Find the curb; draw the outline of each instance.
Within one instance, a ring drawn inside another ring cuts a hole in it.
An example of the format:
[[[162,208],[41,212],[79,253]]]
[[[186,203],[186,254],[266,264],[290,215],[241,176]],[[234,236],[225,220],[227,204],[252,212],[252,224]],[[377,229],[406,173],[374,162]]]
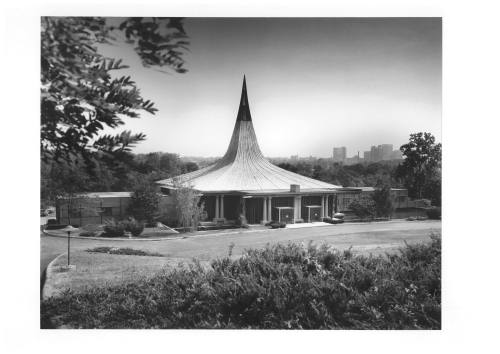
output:
[[[42,291],[42,300],[48,298],[47,294],[51,289],[51,287],[47,285],[49,282],[53,277],[54,269],[53,271],[54,265],[59,259],[64,257],[66,256],[66,252],[59,255],[52,260],[47,266],[45,271],[46,275],[45,282]]]
[[[171,237],[153,238],[120,238],[98,237],[69,236],[72,239],[96,240],[98,241],[163,241],[184,239],[210,236],[215,235],[221,236],[247,233],[255,233],[264,232],[273,229],[266,229],[239,231],[215,233],[204,234],[208,231],[199,231],[195,234]],[[343,225],[347,224],[352,225],[363,225],[375,223],[387,223],[407,221],[403,219],[391,219],[393,220],[377,221],[364,221],[366,222],[354,221],[351,222],[347,221],[341,224],[330,224],[326,223],[325,225],[312,225],[299,228],[279,228],[273,230],[291,230],[315,227],[322,227]],[[67,238],[67,236],[50,233],[43,229],[42,233],[47,236],[63,238]]]
[[[71,239],[83,239],[87,240],[110,241],[159,241],[179,239],[186,238],[186,236],[167,237],[159,238],[121,238],[99,237],[94,237],[74,236],[70,236]],[[42,230],[42,233],[47,236],[63,238],[67,238],[69,236],[64,235],[60,235],[47,232],[46,230]]]

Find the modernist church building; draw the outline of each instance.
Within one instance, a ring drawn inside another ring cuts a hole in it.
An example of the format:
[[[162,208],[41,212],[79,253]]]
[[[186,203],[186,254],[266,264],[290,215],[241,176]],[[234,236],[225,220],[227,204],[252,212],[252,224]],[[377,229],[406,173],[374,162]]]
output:
[[[265,223],[272,220],[288,223],[320,221],[324,217],[331,216],[336,212],[349,212],[349,206],[354,199],[375,190],[371,187],[342,187],[306,177],[280,168],[269,162],[261,152],[253,126],[247,94],[246,82],[244,77],[240,102],[233,133],[225,155],[215,163],[199,170],[172,178],[155,182],[162,193],[162,200],[173,209],[171,191],[180,186],[191,187],[200,193],[208,221],[223,222],[237,221],[243,214],[249,224]],[[102,192],[84,194],[92,199],[95,204],[99,205],[97,213],[87,214],[82,206],[70,206],[63,198],[57,201],[56,213],[58,222],[75,225],[102,224],[112,219],[120,220],[128,216],[127,210],[132,192]],[[410,207],[411,203],[406,189],[391,189],[395,209]]]
[[[196,171],[156,182],[160,187],[163,193],[169,194],[170,190],[178,185],[189,186],[201,193],[208,219],[213,220],[236,220],[240,215],[244,215],[250,224],[263,223],[272,220],[287,222],[308,221],[319,220],[323,217],[330,216],[335,209],[335,194],[341,187],[313,179],[279,168],[268,161],[261,152],[254,129],[249,105],[245,78],[244,78],[239,108],[232,136],[225,155],[217,162],[209,166]]]

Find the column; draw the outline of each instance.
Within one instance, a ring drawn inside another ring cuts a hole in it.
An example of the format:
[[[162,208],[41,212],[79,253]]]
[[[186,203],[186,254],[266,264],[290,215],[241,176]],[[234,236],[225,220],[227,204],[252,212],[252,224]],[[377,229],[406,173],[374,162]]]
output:
[[[267,218],[267,197],[263,197],[263,209],[262,222],[265,223],[268,221]]]
[[[325,209],[325,198],[323,195],[321,198],[321,214],[320,212],[321,217],[322,217],[326,216],[324,215]]]
[[[325,206],[325,217],[329,217],[329,195],[326,195]]]
[[[222,195],[220,196],[221,200],[221,207],[220,218],[224,218],[224,195]]]
[[[268,220],[272,220],[272,197],[269,197],[268,200]]]
[[[298,207],[297,216],[298,219],[302,219],[301,213],[302,209],[302,203],[301,201],[302,197],[300,196],[296,197],[298,198],[298,204],[297,202]]]
[[[215,209],[215,218],[218,219],[219,217],[219,196],[217,195],[214,197],[216,198]]]

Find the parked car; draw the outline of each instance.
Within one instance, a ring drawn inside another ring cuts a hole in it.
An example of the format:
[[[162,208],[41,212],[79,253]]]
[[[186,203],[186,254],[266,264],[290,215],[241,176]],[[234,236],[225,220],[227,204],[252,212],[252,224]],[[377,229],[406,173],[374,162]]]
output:
[[[334,217],[332,218],[341,219],[343,220],[345,216],[345,214],[341,213],[336,213],[332,216]]]
[[[332,219],[332,223],[335,224],[344,223],[344,219],[342,218],[337,218],[333,217]]]

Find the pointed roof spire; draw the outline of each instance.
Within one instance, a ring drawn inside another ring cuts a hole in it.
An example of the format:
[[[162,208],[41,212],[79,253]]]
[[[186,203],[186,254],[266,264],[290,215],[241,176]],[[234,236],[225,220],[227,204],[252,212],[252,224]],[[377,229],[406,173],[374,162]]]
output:
[[[247,94],[246,81],[246,76],[244,75],[242,90],[240,102],[240,104],[237,117],[237,121],[251,121],[251,117],[248,100]]]

